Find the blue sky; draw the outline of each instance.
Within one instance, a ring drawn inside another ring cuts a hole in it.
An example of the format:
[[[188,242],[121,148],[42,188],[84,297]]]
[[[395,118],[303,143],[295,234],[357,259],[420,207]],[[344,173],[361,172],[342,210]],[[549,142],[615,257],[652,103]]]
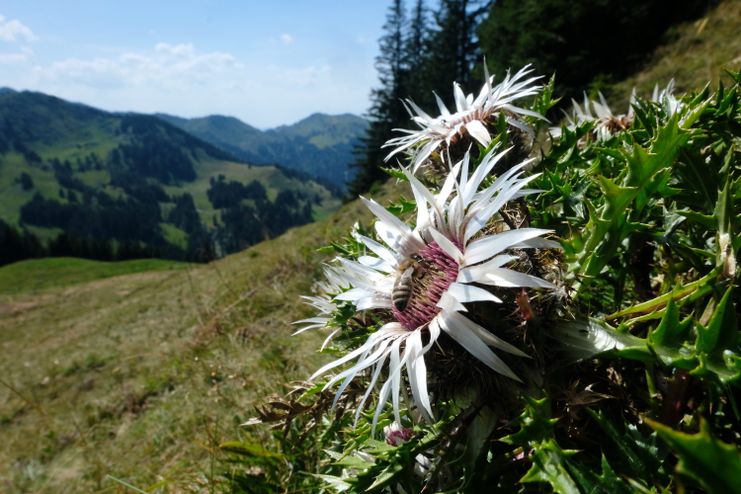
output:
[[[367,108],[370,89],[378,84],[373,63],[389,3],[383,0],[176,1],[28,1],[4,0],[0,5],[0,86],[41,91],[108,110],[168,113],[188,117],[216,114],[233,115],[254,126],[265,128],[296,122],[314,112],[362,114]]]

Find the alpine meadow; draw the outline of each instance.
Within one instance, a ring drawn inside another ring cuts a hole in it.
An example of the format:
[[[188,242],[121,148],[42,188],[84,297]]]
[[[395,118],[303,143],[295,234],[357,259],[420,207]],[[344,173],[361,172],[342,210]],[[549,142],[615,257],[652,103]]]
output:
[[[741,481],[741,352],[739,272],[741,195],[741,2],[734,0],[628,1],[388,0],[375,54],[375,79],[364,115],[318,108],[297,122],[263,130],[218,109],[201,118],[163,106],[150,111],[109,111],[31,86],[0,89],[0,489],[9,493],[521,493],[596,494],[738,492]],[[183,44],[176,56],[192,56],[198,89],[232,71],[259,79],[252,66],[222,51],[201,53]],[[0,48],[15,43],[31,58],[46,42],[16,20],[0,16]],[[261,45],[304,53],[287,3],[274,15],[280,35]],[[330,54],[320,70],[288,70],[291,87],[300,92],[305,77],[344,78]],[[110,72],[98,57],[82,80],[116,90],[125,68]],[[229,69],[213,73],[197,66],[210,56]],[[198,23],[228,31],[217,11]],[[362,32],[357,18],[335,23]],[[279,74],[277,59],[266,65],[266,73]],[[236,13],[230,3],[208,7]],[[0,65],[18,60],[0,52]],[[324,91],[308,84],[318,101]],[[246,17],[259,9],[239,6]],[[40,62],[28,73],[43,74]]]

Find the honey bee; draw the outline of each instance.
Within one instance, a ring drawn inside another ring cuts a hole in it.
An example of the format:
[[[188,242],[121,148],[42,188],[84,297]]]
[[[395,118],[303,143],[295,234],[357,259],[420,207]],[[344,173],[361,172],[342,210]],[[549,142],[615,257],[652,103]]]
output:
[[[392,301],[395,308],[399,311],[403,311],[407,306],[412,294],[412,281],[415,268],[413,264],[404,270],[397,278],[394,284],[392,292]]]
[[[414,292],[413,282],[422,282],[430,272],[430,266],[428,261],[424,260],[421,256],[415,254],[400,264],[399,269],[401,273],[397,278],[393,287],[391,296],[394,307],[399,311],[403,311],[407,306]]]

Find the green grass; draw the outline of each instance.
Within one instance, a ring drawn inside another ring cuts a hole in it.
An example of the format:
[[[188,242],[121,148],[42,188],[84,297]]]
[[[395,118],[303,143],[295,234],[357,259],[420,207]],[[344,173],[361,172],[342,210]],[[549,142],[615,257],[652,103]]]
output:
[[[58,288],[112,277],[149,271],[183,269],[188,264],[158,259],[144,259],[114,262],[107,262],[73,258],[61,257],[27,260],[0,267],[0,295],[14,295],[32,293],[53,288]]]
[[[56,157],[62,161],[67,160],[73,162],[78,158],[83,159],[92,153],[104,158],[118,145],[124,141],[124,137],[111,135],[116,126],[115,120],[110,118],[99,118],[91,121],[81,129],[79,120],[73,120],[68,126],[76,131],[71,140],[51,144],[38,146],[38,152],[45,161]]]
[[[58,195],[59,186],[52,172],[29,166],[20,154],[12,152],[13,153],[0,154],[0,199],[0,218],[12,224],[18,224],[21,206],[30,200],[37,191],[48,197],[53,197],[64,202]],[[15,181],[23,172],[29,173],[34,183],[34,188],[26,192]]]
[[[197,177],[194,181],[180,184],[176,186],[164,186],[165,191],[170,195],[174,196],[185,193],[190,193],[193,197],[195,205],[201,216],[203,222],[208,225],[212,225],[212,219],[216,212],[208,198],[207,193],[210,186],[210,179],[215,178],[219,175],[224,175],[227,180],[235,180],[246,184],[256,179],[263,184],[268,191],[274,190],[276,185],[272,179],[273,167],[262,167],[248,166],[238,163],[210,159],[202,161],[196,168]],[[294,188],[297,184],[292,184]]]
[[[163,235],[166,241],[171,244],[183,249],[187,247],[188,236],[186,232],[179,228],[171,224],[167,223],[160,223],[160,228],[162,229]]]

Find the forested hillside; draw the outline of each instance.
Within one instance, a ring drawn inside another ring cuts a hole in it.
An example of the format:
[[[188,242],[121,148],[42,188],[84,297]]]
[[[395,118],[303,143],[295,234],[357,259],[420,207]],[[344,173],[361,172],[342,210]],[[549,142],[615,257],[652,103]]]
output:
[[[275,236],[292,226],[307,223],[332,208],[336,201],[328,189],[299,173],[273,166],[255,167],[155,117],[137,114],[113,114],[38,93],[5,90],[0,98],[0,262],[46,255],[73,255],[98,259],[121,259],[145,256],[155,256],[177,259],[208,260]]]
[[[215,115],[201,118],[185,119],[159,113],[159,117],[218,147],[252,164],[276,164],[305,173],[344,192],[348,182],[354,177],[354,170],[349,167],[353,159],[353,150],[366,130],[368,121],[351,114],[331,115],[316,113],[294,124],[282,126],[264,131],[254,128],[235,118]]]

